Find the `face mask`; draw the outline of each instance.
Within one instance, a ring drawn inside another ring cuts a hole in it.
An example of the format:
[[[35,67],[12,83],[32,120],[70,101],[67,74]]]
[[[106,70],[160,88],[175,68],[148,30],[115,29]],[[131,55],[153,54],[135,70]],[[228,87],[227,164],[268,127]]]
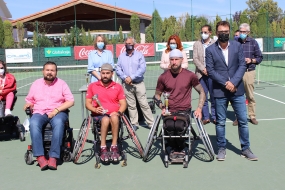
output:
[[[125,45],[126,50],[128,51],[129,50],[133,50],[134,49],[134,45],[127,45],[129,44]]]
[[[223,34],[218,34],[218,40],[223,43],[224,43],[228,41],[229,41],[229,34],[221,33]]]
[[[177,44],[170,44],[171,51],[172,50],[177,48]]]
[[[5,71],[3,70],[5,69],[0,69],[0,75],[3,75]]]
[[[248,34],[245,34],[241,33],[239,37],[243,40],[246,39],[247,35]]]
[[[209,34],[202,33],[201,36],[203,40],[205,40],[209,38]]]
[[[97,46],[99,49],[103,49],[104,45],[104,42],[97,42]]]
[[[234,38],[237,42],[239,38],[239,36],[236,36]]]

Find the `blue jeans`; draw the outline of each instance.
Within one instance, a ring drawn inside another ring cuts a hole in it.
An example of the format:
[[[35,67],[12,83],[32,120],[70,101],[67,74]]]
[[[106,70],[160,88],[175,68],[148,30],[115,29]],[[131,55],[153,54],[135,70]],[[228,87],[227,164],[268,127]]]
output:
[[[242,96],[235,96],[220,98],[215,98],[216,108],[216,132],[217,144],[218,148],[226,148],[225,127],[226,117],[228,105],[229,101],[230,101],[233,108],[235,112],[238,122],[238,126],[239,138],[241,145],[242,151],[247,149],[250,145],[249,138],[249,134],[247,118],[247,112],[245,103],[245,99],[244,95],[240,95]]]
[[[216,120],[215,105],[215,101],[213,95],[213,88],[212,79],[205,75],[203,75],[200,79],[199,81],[203,88],[206,96],[206,99],[202,110],[203,120],[207,120],[210,119],[209,111],[208,100],[208,92],[210,96],[211,108],[211,118],[212,120]]]
[[[43,142],[42,133],[42,129],[45,124],[50,123],[52,128],[52,136],[51,145],[49,153],[49,157],[58,158],[60,158],[60,154],[63,136],[65,125],[66,120],[67,121],[68,117],[67,113],[63,112],[59,112],[57,115],[50,119],[48,118],[47,114],[42,115],[37,113],[32,115],[31,119],[30,120],[30,132],[32,143],[33,155],[36,157],[45,155],[44,154]]]

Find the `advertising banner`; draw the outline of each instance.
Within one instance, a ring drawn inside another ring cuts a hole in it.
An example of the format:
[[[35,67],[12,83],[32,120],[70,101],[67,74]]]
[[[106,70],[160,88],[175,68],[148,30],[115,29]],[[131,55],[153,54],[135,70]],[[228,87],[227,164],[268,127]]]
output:
[[[6,64],[7,63],[20,63],[29,62],[33,62],[33,58],[32,49],[28,48],[29,49],[5,49]]]
[[[186,51],[193,50],[193,46],[195,42],[196,41],[193,41],[189,42],[182,42],[183,50]],[[160,52],[165,50],[166,48],[167,43],[156,43],[156,52]]]
[[[93,49],[94,51],[94,46],[74,46],[74,58],[77,60],[84,60],[88,59],[88,57],[89,51],[90,53]],[[112,53],[114,52],[113,47],[113,45],[106,45],[106,49],[111,51]]]
[[[261,51],[262,53],[263,51],[263,38],[257,38],[254,40],[256,40],[258,44]]]
[[[144,44],[137,44],[135,45],[135,49],[136,51],[140,51],[143,55],[147,57],[150,56],[154,56],[154,49],[155,51],[154,43],[146,43]],[[116,47],[116,57],[118,57],[121,53],[125,52],[125,44],[117,44]]]
[[[46,57],[56,57],[71,56],[71,48],[69,47],[52,47],[48,48],[44,48],[45,56]]]
[[[283,43],[285,43],[285,38],[274,38],[274,47],[282,47]]]

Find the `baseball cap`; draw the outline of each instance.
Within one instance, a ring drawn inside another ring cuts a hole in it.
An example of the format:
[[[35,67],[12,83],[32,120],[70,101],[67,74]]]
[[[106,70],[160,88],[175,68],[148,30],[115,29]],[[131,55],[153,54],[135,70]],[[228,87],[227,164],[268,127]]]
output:
[[[182,58],[183,57],[182,52],[178,49],[174,49],[170,51],[169,58],[178,57]]]
[[[101,67],[101,70],[106,70],[113,71],[113,69],[112,65],[108,63],[104,63]]]

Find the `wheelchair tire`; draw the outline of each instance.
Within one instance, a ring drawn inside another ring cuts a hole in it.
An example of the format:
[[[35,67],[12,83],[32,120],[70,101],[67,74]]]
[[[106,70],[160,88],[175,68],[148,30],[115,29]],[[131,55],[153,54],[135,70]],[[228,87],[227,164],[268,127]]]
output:
[[[31,151],[27,151],[24,156],[25,161],[27,165],[33,165],[34,161],[33,159],[33,155]]]
[[[199,132],[200,138],[201,139],[203,143],[207,153],[209,156],[211,161],[214,160],[215,155],[211,142],[207,133],[205,129],[200,120],[193,115],[197,128]]]
[[[78,159],[79,159],[82,152],[88,135],[92,117],[90,116],[85,119],[84,120],[79,131],[77,139],[75,142],[74,146],[72,159],[74,163],[77,163]]]
[[[63,161],[66,162],[70,162],[72,159],[72,153],[70,152],[64,152],[62,158]]]
[[[25,141],[25,139],[24,132],[19,132],[19,138],[21,142]]]
[[[165,167],[168,168],[169,163],[168,156],[169,155],[165,155],[164,162]]]
[[[154,137],[156,134],[158,130],[159,122],[160,124],[161,115],[157,115],[155,119],[154,123],[149,133],[149,135],[147,141],[146,146],[144,150],[143,161],[145,161],[146,162],[149,155],[149,153],[154,142]]]
[[[128,133],[132,141],[135,145],[141,157],[145,156],[144,155],[144,151],[141,143],[137,135],[136,134],[136,133],[131,124],[131,123],[128,118],[124,115],[122,115],[123,122],[125,123]]]

